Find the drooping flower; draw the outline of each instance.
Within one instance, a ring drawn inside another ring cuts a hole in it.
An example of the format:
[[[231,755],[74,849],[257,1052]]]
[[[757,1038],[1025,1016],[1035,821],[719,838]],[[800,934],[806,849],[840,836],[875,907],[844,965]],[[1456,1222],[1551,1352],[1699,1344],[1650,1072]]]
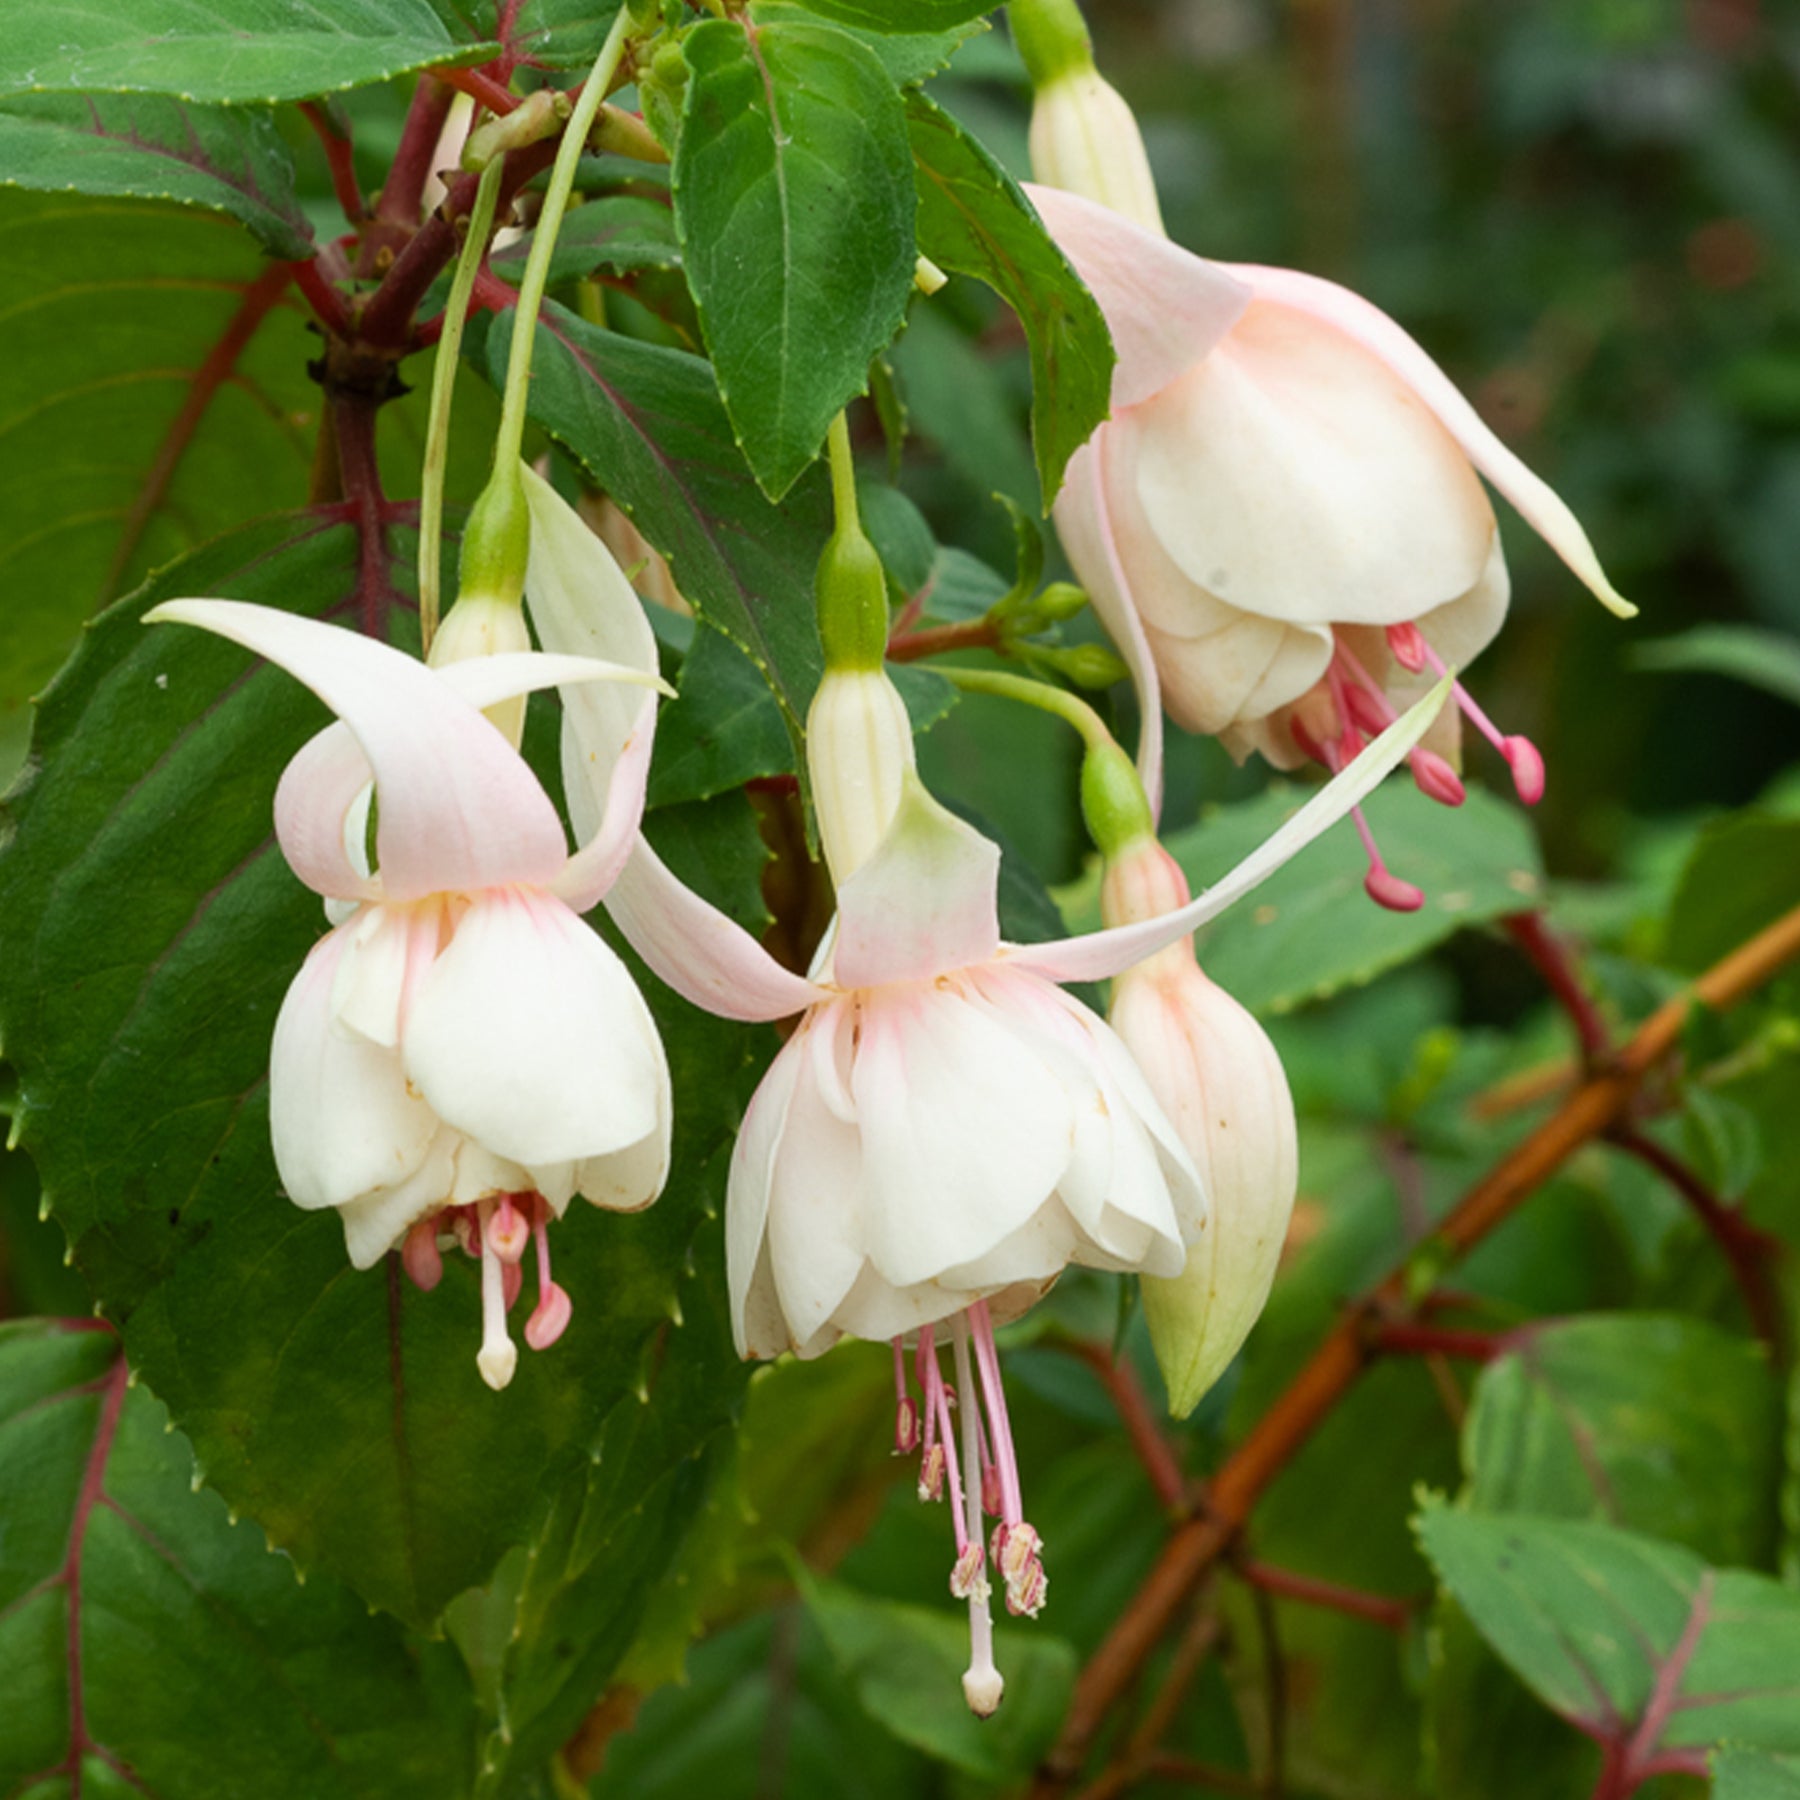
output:
[[[614,920],[655,972],[692,1002],[729,1019],[802,1018],[753,1097],[734,1156],[727,1200],[728,1268],[735,1337],[743,1355],[819,1354],[843,1335],[892,1340],[897,1368],[897,1447],[921,1453],[921,1492],[950,1491],[956,1546],[951,1589],[971,1605],[972,1658],[964,1693],[980,1714],[1000,1702],[987,1605],[990,1557],[1013,1611],[1035,1614],[1047,1591],[1040,1540],[1025,1518],[992,1331],[1038,1296],[1068,1263],[1176,1276],[1206,1220],[1204,1189],[1140,1072],[1110,1029],[1056,986],[1108,975],[1180,936],[1258,881],[1378,780],[1424,727],[1430,706],[1369,752],[1218,888],[1178,916],[1048,945],[1008,946],[998,933],[998,848],[936,803],[916,779],[904,707],[879,666],[828,672],[809,720],[809,763],[839,906],[810,978],[782,969],[744,931],[678,882],[642,841],[606,899]],[[565,719],[564,762],[571,781],[606,778],[574,710]],[[541,640],[560,649],[578,642],[539,612]],[[941,1334],[950,1336],[957,1378],[946,1384],[937,1357]],[[951,1416],[960,1393],[960,1454]]]
[[[1262,1310],[1275,1276],[1296,1194],[1298,1171],[1297,1127],[1291,1094],[1277,1052],[1255,1017],[1200,970],[1192,939],[1185,936],[1122,972],[1114,984],[1109,1020],[1139,1065],[1201,1175],[1212,1201],[1212,1220],[1177,1277],[1145,1273],[1141,1291],[1153,1343],[1176,1416],[1188,1415],[1236,1355]],[[1145,837],[1109,861],[1102,887],[1102,916],[1110,924],[1153,918],[1188,904],[1189,887],[1178,865],[1153,837]]]
[[[1066,551],[1132,671],[1145,716],[1140,765],[1154,799],[1160,781],[1162,708],[1184,728],[1216,735],[1240,759],[1255,750],[1282,768],[1313,759],[1336,771],[1449,668],[1463,668],[1496,634],[1508,603],[1508,578],[1485,475],[1609,609],[1629,617],[1569,507],[1500,442],[1432,360],[1394,320],[1346,289],[1297,271],[1209,262],[1090,199],[1044,186],[1028,189],[1052,234],[1097,296],[1117,348],[1112,415],[1073,461],[1054,514]],[[1457,701],[1411,758],[1417,784],[1437,801],[1459,803],[1459,712],[1496,745],[1528,804],[1542,795],[1543,761],[1527,739],[1499,731],[1458,682]],[[1388,906],[1415,907],[1423,896],[1386,870],[1359,815],[1371,862],[1370,893]]]
[[[352,1264],[365,1269],[395,1248],[421,1288],[436,1285],[443,1248],[455,1242],[481,1259],[484,1330],[477,1366],[491,1387],[505,1387],[517,1362],[505,1316],[521,1282],[521,1259],[535,1240],[540,1296],[524,1332],[530,1346],[545,1349],[567,1326],[570,1298],[551,1278],[546,1225],[578,1194],[605,1208],[638,1209],[656,1198],[668,1169],[671,1093],[662,1047],[647,1007],[617,955],[577,916],[595,904],[631,851],[642,805],[655,699],[654,647],[633,642],[633,620],[649,636],[631,592],[585,528],[540,482],[534,490],[534,575],[540,588],[578,587],[584,608],[612,619],[615,659],[510,652],[433,668],[348,630],[248,603],[194,598],[163,603],[148,619],[201,626],[270,659],[312,689],[339,716],[291,760],[275,795],[276,836],[294,873],[324,899],[333,927],[314,948],[288,991],[275,1026],[270,1079],[271,1136],[280,1177],[296,1205],[339,1210]],[[550,797],[483,709],[559,683],[568,692],[605,688],[609,701],[589,709],[609,746],[611,779],[591,803],[596,827],[572,856]],[[365,852],[373,801],[374,860]]]

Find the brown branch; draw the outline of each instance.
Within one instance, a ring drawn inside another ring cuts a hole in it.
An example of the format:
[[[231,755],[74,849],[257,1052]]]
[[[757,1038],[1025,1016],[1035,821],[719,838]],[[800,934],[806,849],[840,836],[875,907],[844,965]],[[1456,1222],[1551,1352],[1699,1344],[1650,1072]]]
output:
[[[1031,1793],[1040,1800],[1061,1794],[1075,1779],[1100,1729],[1208,1570],[1230,1546],[1259,1498],[1349,1390],[1371,1358],[1369,1325],[1405,1305],[1409,1266],[1402,1264],[1344,1315],[1222,1468],[1209,1489],[1206,1512],[1176,1528],[1139,1590],[1080,1675],[1059,1740],[1042,1763]],[[1441,1266],[1456,1260],[1511,1216],[1572,1154],[1621,1124],[1644,1076],[1675,1047],[1694,1003],[1724,1011],[1800,956],[1800,908],[1795,909],[1742,945],[1646,1020],[1610,1065],[1590,1075],[1549,1119],[1505,1155],[1460,1201],[1430,1240]]]
[[[380,401],[357,392],[340,392],[330,396],[331,424],[335,439],[344,494],[353,509],[359,537],[357,604],[359,628],[369,636],[386,639],[388,610],[396,597],[389,576],[386,505],[379,474],[375,441],[375,423]]]
[[[1648,1136],[1623,1125],[1609,1134],[1612,1143],[1653,1170],[1686,1201],[1727,1260],[1755,1335],[1779,1356],[1783,1342],[1781,1303],[1770,1270],[1782,1247],[1779,1240],[1751,1225],[1737,1208],[1726,1205],[1692,1167]]]
[[[1000,634],[997,622],[984,618],[907,632],[890,638],[886,653],[888,661],[904,663],[959,650],[993,648],[999,641]]]
[[[1475,1120],[1488,1121],[1504,1117],[1563,1095],[1578,1078],[1580,1071],[1574,1058],[1560,1057],[1504,1078],[1475,1096],[1468,1104],[1468,1112]]]
[[[1231,1565],[1246,1582],[1270,1594],[1360,1618],[1394,1632],[1404,1632],[1411,1620],[1414,1608],[1406,1601],[1307,1576],[1246,1558],[1236,1558]]]
[[[516,109],[521,101],[507,87],[481,68],[448,68],[438,71],[438,79],[471,97],[494,114],[503,116]]]
[[[1482,1362],[1490,1361],[1503,1352],[1507,1344],[1507,1334],[1439,1327],[1407,1320],[1379,1322],[1369,1329],[1368,1344],[1372,1350],[1392,1354],[1453,1357]]]
[[[1549,926],[1542,911],[1534,910],[1503,916],[1501,925],[1534,966],[1574,1025],[1584,1062],[1590,1065],[1604,1060],[1611,1048],[1611,1035],[1593,999],[1587,991],[1566,944]]]
[[[1088,1365],[1104,1384],[1134,1449],[1164,1507],[1183,1510],[1187,1497],[1187,1481],[1173,1448],[1158,1421],[1134,1369],[1127,1363],[1115,1359],[1107,1347],[1084,1339],[1057,1338],[1054,1345]]]
[[[1169,1668],[1123,1753],[1083,1790],[1077,1800],[1112,1800],[1154,1772],[1152,1766],[1161,1753],[1159,1746],[1175,1721],[1180,1704],[1200,1667],[1224,1635],[1224,1625],[1216,1614],[1197,1608],[1176,1649]]]

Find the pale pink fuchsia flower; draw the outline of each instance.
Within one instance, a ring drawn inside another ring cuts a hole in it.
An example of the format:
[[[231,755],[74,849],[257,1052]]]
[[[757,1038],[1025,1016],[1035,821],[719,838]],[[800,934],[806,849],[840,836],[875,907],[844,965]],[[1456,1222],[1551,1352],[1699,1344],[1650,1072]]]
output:
[[[201,626],[267,657],[308,686],[339,716],[291,760],[275,796],[276,835],[294,873],[324,899],[334,928],[314,947],[289,990],[275,1026],[270,1078],[271,1135],[280,1178],[296,1205],[339,1210],[352,1263],[362,1269],[403,1245],[405,1269],[422,1288],[437,1283],[442,1246],[455,1242],[481,1259],[484,1329],[478,1367],[493,1388],[506,1386],[517,1361],[505,1322],[528,1246],[536,1245],[540,1297],[524,1332],[531,1347],[546,1348],[566,1327],[571,1301],[551,1277],[546,1227],[578,1193],[601,1207],[635,1210],[656,1198],[668,1168],[671,1092],[662,1047],[646,1005],[620,960],[577,915],[595,905],[630,852],[641,813],[654,705],[654,648],[627,644],[619,661],[513,652],[434,669],[351,631],[243,602],[195,599],[166,602],[147,617]],[[610,687],[613,769],[598,828],[571,856],[553,802],[483,709],[555,684]],[[547,516],[548,549],[577,556],[586,605],[605,611],[607,577],[584,546],[599,546],[578,520]],[[374,865],[364,851],[372,796],[376,806]],[[628,587],[609,600],[644,624]]]
[[[1569,507],[1498,440],[1428,355],[1388,316],[1342,287],[1296,271],[1208,262],[1092,200],[1044,186],[1028,190],[1051,232],[1101,303],[1117,348],[1112,415],[1072,463],[1054,514],[1066,551],[1133,673],[1145,716],[1139,763],[1154,802],[1160,782],[1162,709],[1189,730],[1214,734],[1240,759],[1255,750],[1283,769],[1313,759],[1336,771],[1449,667],[1462,668],[1497,632],[1507,607],[1508,579],[1485,475],[1609,609],[1629,617]],[[1505,756],[1522,799],[1534,803],[1543,790],[1543,762],[1527,740],[1498,731],[1458,683],[1457,701],[1410,759],[1420,788],[1445,804],[1460,802],[1458,709]],[[1386,870],[1358,816],[1371,859],[1370,893],[1387,905],[1416,906],[1423,896]]]
[[[1175,1277],[1206,1222],[1206,1200],[1191,1161],[1116,1034],[1055,984],[1104,977],[1187,933],[1261,879],[1391,769],[1429,718],[1429,705],[1317,796],[1286,828],[1208,895],[1173,917],[1046,945],[1003,944],[997,922],[998,848],[937,804],[917,782],[903,710],[884,674],[874,670],[828,675],[810,721],[809,756],[839,908],[810,979],[780,968],[746,933],[676,881],[642,842],[606,900],[615,921],[656,973],[694,1003],[730,1019],[802,1018],[754,1096],[734,1156],[727,1198],[728,1268],[735,1338],[745,1356],[818,1355],[845,1334],[894,1343],[900,1448],[922,1453],[921,1489],[951,1492],[957,1550],[951,1587],[970,1602],[974,1657],[964,1688],[979,1713],[999,1703],[987,1607],[990,1554],[1014,1611],[1035,1612],[1046,1592],[1040,1544],[1024,1515],[992,1330],[1039,1296],[1067,1263]],[[573,715],[565,728],[565,765],[603,775]],[[959,1367],[954,1389],[943,1382],[936,1347],[946,1331]],[[954,1393],[962,1394],[960,1456],[950,1419]],[[566,642],[538,619],[546,643]],[[984,1542],[983,1510],[997,1522]]]
[[[1297,1127],[1289,1086],[1274,1046],[1252,1015],[1199,969],[1191,937],[1184,937],[1122,972],[1114,984],[1109,1020],[1133,1055],[1200,1174],[1213,1205],[1209,1228],[1190,1250],[1185,1269],[1172,1279],[1146,1272],[1141,1289],[1153,1343],[1176,1417],[1189,1414],[1234,1358],[1264,1307],[1277,1269],[1296,1195],[1298,1171]],[[1102,914],[1109,924],[1153,918],[1185,906],[1191,896],[1181,869],[1155,839],[1147,836],[1109,862],[1102,888]]]

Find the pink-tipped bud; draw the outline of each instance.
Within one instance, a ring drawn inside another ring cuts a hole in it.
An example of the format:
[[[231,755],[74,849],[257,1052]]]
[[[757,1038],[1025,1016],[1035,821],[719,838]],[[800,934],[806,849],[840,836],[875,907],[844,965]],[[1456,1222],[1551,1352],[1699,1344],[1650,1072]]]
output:
[[[1390,654],[1409,672],[1418,673],[1425,668],[1428,657],[1427,645],[1417,625],[1410,622],[1391,626],[1386,629],[1386,637]]]
[[[504,1262],[501,1264],[503,1297],[505,1310],[509,1312],[512,1306],[518,1299],[523,1284],[523,1269],[517,1262]]]
[[[929,1446],[922,1457],[918,1483],[918,1494],[921,1501],[936,1501],[941,1497],[946,1473],[946,1458],[941,1445],[934,1444]]]
[[[420,1291],[431,1292],[441,1279],[443,1270],[442,1258],[437,1243],[438,1219],[431,1217],[417,1222],[407,1231],[402,1248],[402,1267],[409,1278]]]
[[[1466,790],[1460,778],[1444,758],[1431,751],[1415,749],[1410,758],[1412,772],[1417,788],[1429,798],[1443,805],[1454,807],[1462,805],[1466,798]]]
[[[523,1255],[531,1239],[531,1224],[528,1211],[517,1204],[513,1195],[505,1194],[499,1197],[488,1219],[486,1230],[488,1239],[496,1255],[510,1265],[516,1265]]]
[[[910,1395],[902,1395],[897,1402],[895,1424],[894,1451],[895,1455],[909,1455],[918,1448],[921,1440],[921,1427],[917,1405]]]
[[[1003,1486],[998,1468],[992,1464],[987,1464],[981,1471],[981,1502],[984,1512],[997,1518],[1003,1510]]]
[[[1366,876],[1364,886],[1370,898],[1383,907],[1399,912],[1409,912],[1419,910],[1424,904],[1425,896],[1422,890],[1396,876],[1384,867],[1373,867]]]
[[[539,1300],[524,1329],[524,1336],[528,1345],[535,1350],[546,1350],[557,1341],[566,1329],[572,1314],[572,1302],[567,1292],[554,1282],[550,1282],[541,1291]]]
[[[1511,769],[1517,793],[1524,804],[1534,806],[1543,798],[1546,782],[1545,766],[1541,754],[1529,740],[1519,734],[1504,738],[1500,747]]]
[[[957,1599],[982,1598],[987,1590],[984,1561],[980,1543],[968,1542],[958,1553],[950,1579],[950,1591]]]

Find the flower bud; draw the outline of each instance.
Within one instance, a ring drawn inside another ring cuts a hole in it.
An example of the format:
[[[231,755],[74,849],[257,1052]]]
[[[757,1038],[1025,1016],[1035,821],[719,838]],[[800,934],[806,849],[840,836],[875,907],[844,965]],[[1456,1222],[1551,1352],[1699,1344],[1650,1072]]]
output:
[[[1142,1293],[1152,1341],[1176,1417],[1188,1415],[1236,1355],[1265,1304],[1276,1271],[1297,1189],[1297,1134],[1291,1095],[1275,1048],[1251,1014],[1203,974],[1186,939],[1121,975],[1115,984],[1110,1020],[1137,1062],[1208,1187],[1213,1207],[1210,1226],[1189,1249],[1185,1271],[1173,1278],[1142,1277]],[[1151,840],[1109,864],[1102,892],[1103,915],[1109,925],[1155,915],[1187,900],[1187,883],[1171,857]]]
[[[433,637],[428,662],[431,667],[441,668],[455,662],[503,653],[529,651],[532,647],[522,608],[515,602],[478,594],[467,594],[455,602]],[[486,715],[516,749],[521,744],[527,701],[524,695],[485,708]]]
[[[807,758],[820,834],[833,880],[840,886],[874,853],[898,810],[904,778],[915,765],[911,724],[902,698],[883,670],[828,668],[814,697],[807,724]]]
[[[1090,60],[1068,67],[1037,87],[1029,130],[1030,157],[1035,180],[1100,203],[1159,236],[1164,230],[1153,178],[1138,123],[1123,97],[1098,73]]]

